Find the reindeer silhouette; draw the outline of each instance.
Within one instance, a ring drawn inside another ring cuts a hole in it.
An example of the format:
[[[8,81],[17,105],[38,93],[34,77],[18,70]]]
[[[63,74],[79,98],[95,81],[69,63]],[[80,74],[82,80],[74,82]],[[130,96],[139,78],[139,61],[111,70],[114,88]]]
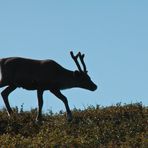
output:
[[[78,53],[75,57],[72,51],[70,53],[72,58],[77,66],[78,70],[74,71],[70,71],[70,70],[64,68],[56,62],[52,60],[36,60],[18,57],[12,57],[0,59],[0,87],[8,86],[1,92],[1,94],[3,99],[9,116],[12,114],[12,110],[9,103],[8,98],[9,94],[16,89],[16,88],[21,87],[28,90],[37,90],[38,104],[38,111],[37,120],[41,120],[42,116],[43,96],[43,91],[48,90],[61,100],[62,100],[65,105],[67,113],[67,117],[68,121],[72,121],[72,114],[69,107],[67,98],[62,94],[60,90],[67,89],[75,87],[77,87],[90,90],[91,91],[95,91],[97,88],[96,84],[93,83],[88,74],[84,60],[84,54]],[[78,61],[78,57],[83,67],[83,71]]]

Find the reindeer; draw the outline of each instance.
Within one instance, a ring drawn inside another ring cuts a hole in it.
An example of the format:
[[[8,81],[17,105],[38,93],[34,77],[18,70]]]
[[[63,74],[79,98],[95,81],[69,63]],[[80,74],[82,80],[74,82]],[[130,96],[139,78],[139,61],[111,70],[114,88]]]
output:
[[[76,65],[78,69],[79,70],[71,71],[69,70],[64,68],[56,62],[52,60],[36,60],[19,57],[12,57],[0,59],[0,87],[8,86],[1,92],[1,94],[7,110],[9,117],[13,112],[10,106],[8,99],[9,94],[16,89],[16,88],[21,87],[27,90],[37,90],[38,106],[38,113],[36,119],[39,122],[42,118],[43,94],[44,90],[48,90],[58,98],[63,101],[65,105],[67,114],[67,120],[70,121],[72,120],[72,114],[69,107],[67,98],[61,93],[61,90],[66,89],[77,87],[85,89],[92,91],[94,91],[97,89],[97,85],[93,83],[88,74],[84,60],[84,54],[78,53],[75,57],[74,55],[72,51],[71,50],[70,54]],[[78,61],[78,57],[83,67],[83,71]]]

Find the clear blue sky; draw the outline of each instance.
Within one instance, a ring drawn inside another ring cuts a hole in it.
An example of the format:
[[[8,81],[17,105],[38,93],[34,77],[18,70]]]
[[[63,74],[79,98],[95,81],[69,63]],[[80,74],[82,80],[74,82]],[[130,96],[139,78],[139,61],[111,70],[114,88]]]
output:
[[[115,104],[119,102],[125,103],[138,102],[142,101],[144,105],[148,105],[148,18],[148,1],[128,0],[121,1],[115,0],[107,0],[103,1],[95,0],[76,0],[72,1],[66,0],[59,1],[45,0],[26,0],[22,1],[18,0],[6,0],[4,1],[0,1],[0,58],[10,56],[20,56],[38,59],[53,59],[55,60],[68,69],[75,70],[76,67],[69,54],[70,49],[76,52],[80,51],[86,54],[86,59],[85,59],[90,76],[98,86],[98,90],[94,92],[78,89],[66,90],[62,92],[68,97],[70,107],[85,108],[83,106],[99,104],[105,106]],[[21,89],[17,89],[11,94],[9,98],[11,106],[16,106],[20,107],[23,102],[26,110],[37,107],[36,91],[28,91]],[[63,103],[47,91],[44,94],[44,111],[51,109],[54,111],[65,110]],[[4,106],[4,104],[0,96],[0,108]]]

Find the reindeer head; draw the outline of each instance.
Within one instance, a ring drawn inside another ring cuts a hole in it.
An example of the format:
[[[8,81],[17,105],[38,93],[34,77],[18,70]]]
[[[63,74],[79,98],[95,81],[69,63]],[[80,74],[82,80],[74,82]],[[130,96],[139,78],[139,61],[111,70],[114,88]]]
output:
[[[78,87],[90,90],[91,91],[95,91],[97,89],[97,85],[93,82],[88,74],[88,72],[84,61],[84,57],[85,55],[80,52],[75,56],[74,55],[72,51],[70,53],[72,58],[74,61],[78,69],[78,71],[77,69],[74,73],[74,77],[77,83]],[[78,57],[79,59],[80,60],[83,67],[83,71],[78,61]]]

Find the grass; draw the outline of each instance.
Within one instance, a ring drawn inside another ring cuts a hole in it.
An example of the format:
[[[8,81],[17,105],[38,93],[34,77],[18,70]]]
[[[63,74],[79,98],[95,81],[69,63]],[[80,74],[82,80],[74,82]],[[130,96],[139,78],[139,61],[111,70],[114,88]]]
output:
[[[75,148],[80,147],[85,148],[106,147],[120,148],[119,147],[125,148],[129,147],[138,148],[138,147],[147,148],[148,146],[148,108],[139,103],[134,104],[126,104],[124,105],[118,104],[114,106],[106,107],[100,107],[98,104],[96,107],[92,106],[89,107],[84,110],[80,110],[74,109],[72,112],[74,118],[72,122],[68,123],[65,116],[65,112],[61,112],[58,114],[53,114],[51,110],[48,114],[43,114],[43,123],[35,123],[36,114],[37,110],[32,110],[29,112],[23,111],[23,107],[19,113],[17,108],[14,109],[14,114],[12,118],[8,118],[5,108],[0,111],[0,147],[27,147],[31,148],[38,147],[56,147],[54,148],[62,147],[66,148],[70,147]]]

